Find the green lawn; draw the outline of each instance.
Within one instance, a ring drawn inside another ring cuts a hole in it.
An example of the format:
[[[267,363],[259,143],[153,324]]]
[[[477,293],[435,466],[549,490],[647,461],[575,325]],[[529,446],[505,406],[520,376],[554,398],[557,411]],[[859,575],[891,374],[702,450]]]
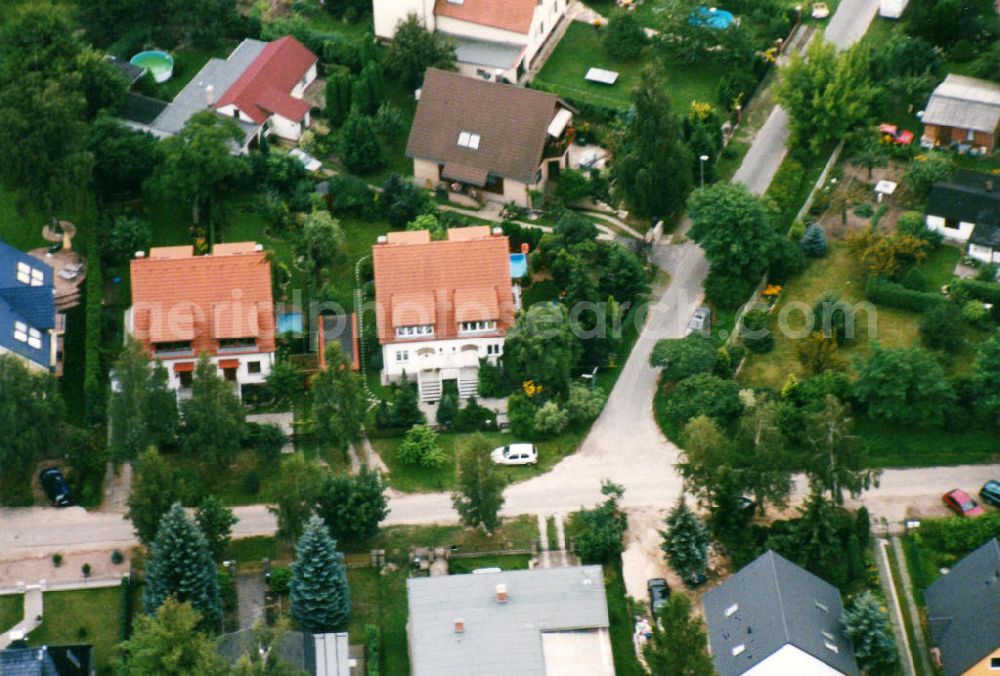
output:
[[[604,50],[600,32],[592,26],[575,21],[569,27],[565,35],[534,81],[561,96],[611,108],[624,109],[631,105],[631,91],[639,82],[641,72],[648,59],[644,57],[630,61],[612,59]],[[714,65],[669,64],[667,68],[668,91],[677,113],[686,114],[692,100],[715,102],[717,83],[725,72],[725,67]],[[619,72],[619,77],[615,85],[606,85],[585,81],[584,76],[591,66]]]
[[[350,643],[363,645],[366,641],[365,625],[371,625],[381,628],[381,673],[387,676],[410,676],[406,625],[408,614],[406,583],[409,568],[405,567],[380,575],[374,568],[352,569],[347,571],[352,600],[352,611],[349,629]]]
[[[396,452],[404,438],[398,437],[372,439],[372,444],[389,468],[388,482],[391,487],[404,492],[434,492],[450,490],[456,486],[456,451],[462,442],[472,435],[455,433],[439,434],[439,442],[448,460],[440,468],[427,468],[405,464],[399,461]],[[573,452],[587,431],[578,429],[564,433],[555,438],[534,442],[539,450],[539,463],[534,466],[521,466],[503,467],[499,470],[511,483],[521,481],[547,472],[558,462]],[[494,447],[518,441],[510,435],[497,432],[484,433]]]
[[[251,449],[244,449],[237,453],[232,463],[224,469],[208,463],[196,455],[181,453],[164,454],[164,458],[174,470],[174,475],[184,483],[189,501],[196,505],[205,495],[216,495],[226,504],[232,506],[255,504],[267,499],[268,479],[277,476],[277,468],[262,463],[257,452]],[[261,488],[256,492],[248,491],[247,478],[251,473],[256,474]]]
[[[0,596],[0,633],[5,632],[23,619],[23,595],[19,594],[12,594]]]
[[[501,555],[467,558],[460,559],[452,558],[449,562],[449,574],[454,575],[471,573],[475,570],[485,568],[499,568],[505,571],[512,570],[525,570],[529,569],[530,554],[515,554],[513,555]]]
[[[110,674],[115,660],[114,648],[120,641],[119,633],[122,592],[119,587],[57,592],[45,592],[44,597],[44,619],[41,626],[29,634],[30,645],[89,643],[93,645],[96,667],[98,674]]]
[[[856,422],[856,432],[863,439],[870,452],[871,465],[875,467],[928,467],[975,463],[991,463],[1000,461],[1000,448],[997,444],[996,434],[989,431],[972,429],[950,430],[914,430],[874,423],[860,416]]]
[[[365,552],[372,548],[384,548],[388,560],[398,564],[406,564],[409,560],[409,550],[411,546],[443,547],[456,547],[459,552],[479,552],[529,548],[532,540],[539,537],[537,518],[528,514],[516,517],[505,518],[497,532],[491,536],[484,534],[481,529],[469,529],[457,524],[445,525],[401,525],[382,528],[370,544],[365,547]]]

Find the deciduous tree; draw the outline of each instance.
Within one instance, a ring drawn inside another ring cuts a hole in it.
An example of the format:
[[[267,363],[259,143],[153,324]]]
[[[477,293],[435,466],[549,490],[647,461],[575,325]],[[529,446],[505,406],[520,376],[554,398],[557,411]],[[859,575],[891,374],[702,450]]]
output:
[[[590,509],[581,508],[578,514],[579,526],[576,536],[576,551],[584,563],[600,563],[611,562],[623,552],[623,536],[627,526],[627,515],[620,509],[619,502],[624,493],[623,487],[606,480],[602,482],[601,493],[606,496],[605,502]]]
[[[352,369],[350,364],[341,353],[338,345],[334,343],[327,347],[326,358],[327,368],[314,375],[312,388],[313,396],[313,414],[316,421],[316,429],[322,440],[335,448],[346,452],[348,445],[358,441],[361,437],[363,421],[368,402],[361,376]]]
[[[717,351],[712,342],[697,334],[692,334],[684,338],[678,339],[664,339],[657,341],[650,355],[650,365],[656,367],[663,367],[662,377],[667,380],[678,381],[702,373],[708,373],[712,371],[715,365],[717,357]]]
[[[580,354],[580,340],[573,335],[567,310],[563,305],[536,304],[520,315],[515,325],[508,331],[502,361],[506,372],[511,381],[518,385],[531,381],[554,394],[566,394]]]
[[[343,554],[336,549],[336,545],[322,519],[314,515],[310,520],[296,548],[296,560],[290,585],[290,614],[299,630],[312,633],[327,633],[343,629],[351,614],[351,600]]]
[[[505,501],[503,492],[506,482],[490,458],[491,443],[483,435],[476,434],[463,444],[458,453],[458,485],[452,496],[452,503],[465,526],[473,528],[481,527],[488,534],[495,533],[501,522],[499,512]]]
[[[224,676],[228,671],[218,652],[214,641],[199,628],[203,626],[202,615],[187,602],[182,603],[173,598],[166,598],[153,615],[143,615],[136,618],[130,640],[119,645],[121,656],[121,673],[138,674],[159,674],[165,676],[187,676],[193,674],[208,676]]]
[[[191,398],[183,402],[182,444],[187,453],[196,454],[208,462],[220,465],[227,465],[239,450],[242,442],[245,414],[241,401],[231,385],[217,375],[217,367],[210,360],[207,354],[201,354],[195,368]]]
[[[696,615],[692,614],[692,602],[687,595],[678,593],[671,596],[666,604],[661,607],[658,618],[653,627],[653,635],[643,648],[643,655],[653,674],[695,676],[711,676],[715,673],[712,660],[707,651],[707,638],[703,621]]]
[[[772,217],[761,198],[749,192],[741,183],[719,183],[694,191],[689,202],[688,214],[693,223],[689,234],[704,250],[713,270],[717,270],[755,283],[766,269],[778,245],[778,236]]]
[[[976,395],[976,412],[984,419],[994,426],[1000,426],[1000,331],[995,331],[978,349],[977,356],[973,366],[972,379],[973,385]]]
[[[343,544],[354,546],[363,544],[378,533],[380,523],[389,513],[388,501],[385,493],[386,487],[377,471],[370,469],[363,464],[357,476],[342,474],[327,477],[317,500],[316,511],[326,524],[332,537]]]
[[[220,563],[223,559],[231,537],[232,528],[239,520],[234,514],[233,510],[226,506],[216,495],[208,495],[202,501],[195,514],[195,520],[205,539],[213,559]]]
[[[935,428],[941,426],[955,402],[955,394],[950,385],[945,379],[943,369],[930,353],[920,348],[885,348],[876,343],[872,347],[868,359],[857,364],[858,380],[855,386],[855,395],[871,419],[888,424],[899,424],[922,428]]]
[[[30,371],[20,359],[13,355],[0,355],[0,424],[4,432],[0,437],[0,464],[5,472],[15,473],[24,471],[32,467],[37,459],[49,453],[57,440],[63,415],[63,405],[58,390],[58,383],[52,375]]]
[[[307,460],[302,453],[294,453],[282,461],[277,480],[273,488],[272,499],[276,506],[268,509],[277,516],[278,536],[286,541],[293,542],[299,538],[312,513],[317,500],[321,493],[326,471],[314,461]]]
[[[145,423],[147,418],[147,399],[151,374],[148,357],[141,342],[129,340],[124,346],[115,362],[114,377],[117,385],[113,390],[109,403],[109,409],[111,426],[110,445],[113,459],[117,462],[133,460],[152,443]]]
[[[143,544],[150,546],[156,536],[160,521],[174,503],[181,501],[186,493],[183,483],[155,448],[149,448],[140,454],[134,470],[134,476],[128,502],[127,517],[132,523],[138,537]]]
[[[867,450],[854,433],[853,424],[848,408],[832,395],[827,395],[824,409],[806,417],[805,438],[808,444],[803,466],[814,490],[823,493],[828,493],[835,504],[843,505],[845,492],[855,498],[877,481],[880,471],[868,469],[868,457]]]

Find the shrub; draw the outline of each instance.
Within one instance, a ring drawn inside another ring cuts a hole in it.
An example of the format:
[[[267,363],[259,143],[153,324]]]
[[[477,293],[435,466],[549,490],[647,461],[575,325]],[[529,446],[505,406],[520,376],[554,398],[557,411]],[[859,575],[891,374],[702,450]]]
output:
[[[954,162],[950,156],[943,152],[932,151],[926,154],[918,155],[911,164],[904,175],[903,181],[906,185],[918,198],[922,199],[926,197],[935,183],[949,179],[953,174],[955,167]]]
[[[92,572],[92,566],[88,563],[84,563],[81,568],[81,571],[84,577],[85,578],[89,578]]]
[[[52,562],[54,566],[58,568],[62,565],[63,561],[63,555],[60,553],[56,553],[52,555]]]
[[[768,268],[769,281],[778,284],[783,284],[804,270],[806,263],[803,252],[795,242],[786,238],[780,238],[772,253]]]
[[[287,567],[276,567],[271,570],[271,574],[267,579],[267,585],[272,594],[281,595],[289,594],[289,587],[293,574],[291,568]]]
[[[992,283],[997,281],[997,277],[999,266],[995,263],[989,263],[982,266],[979,270],[976,276],[976,281]]]
[[[741,321],[740,336],[742,343],[752,352],[760,354],[770,352],[774,346],[774,338],[773,333],[768,327],[769,314],[764,309],[754,309],[744,314]]]
[[[523,439],[532,439],[536,433],[534,427],[536,407],[527,396],[517,394],[508,398],[508,417],[510,430],[515,437]]]
[[[932,248],[936,248],[943,240],[943,236],[939,233],[927,227],[923,215],[918,212],[912,211],[908,211],[901,214],[897,222],[897,231],[902,234],[906,234],[928,242]]]
[[[710,374],[699,374],[679,382],[671,394],[666,407],[667,416],[678,425],[682,426],[695,417],[703,415],[716,419],[720,425],[726,425],[740,414],[742,406],[739,396],[739,387],[734,381],[722,379]]]
[[[555,401],[551,400],[547,402],[536,411],[534,419],[534,427],[536,436],[544,437],[547,436],[556,436],[564,430],[569,422],[569,416]]]
[[[933,307],[947,302],[946,298],[938,294],[910,290],[899,284],[874,275],[869,277],[865,290],[865,296],[871,302],[881,305],[918,312],[924,312]]]
[[[261,481],[260,477],[256,471],[250,470],[243,476],[243,488],[246,493],[252,495],[258,494],[261,488]]]
[[[436,420],[437,424],[443,427],[450,427],[455,421],[458,409],[458,405],[454,395],[447,393],[442,396],[438,406],[436,416]]]
[[[705,291],[706,297],[713,306],[720,310],[736,310],[748,300],[754,289],[753,284],[739,277],[718,271],[711,270],[705,281]]]
[[[465,407],[458,411],[455,420],[455,427],[456,431],[466,432],[487,431],[496,429],[496,413],[492,410],[478,404],[475,397],[470,397],[467,402]]]
[[[572,204],[581,200],[588,196],[591,191],[591,184],[589,180],[581,171],[572,169],[563,169],[559,176],[556,194],[558,198],[567,204]]]
[[[264,463],[275,463],[280,456],[283,447],[287,440],[286,435],[279,426],[272,424],[262,424],[246,423],[248,444],[256,450]]]
[[[870,218],[874,212],[874,208],[871,204],[867,202],[863,202],[855,206],[854,210],[853,210],[856,215],[863,218]]]
[[[991,320],[989,311],[982,302],[973,300],[966,303],[961,307],[960,317],[970,324],[978,328],[986,330],[990,329]]]
[[[828,251],[828,245],[826,235],[821,225],[813,224],[807,227],[799,243],[804,254],[812,258],[819,258],[825,256]]]
[[[959,557],[977,548],[993,537],[1000,535],[1000,512],[991,511],[974,519],[956,517],[937,519],[923,519],[916,535],[917,540],[933,550]]]
[[[436,432],[425,425],[415,425],[407,433],[403,442],[397,450],[397,455],[400,461],[406,464],[432,468],[439,467],[444,464],[446,457],[443,451],[438,444],[438,436]]]
[[[795,220],[790,227],[788,235],[791,239],[799,242],[806,232],[807,226],[802,220]]]
[[[571,424],[585,424],[597,418],[604,406],[606,399],[603,389],[576,384],[570,384],[569,393],[564,408]]]
[[[913,267],[904,276],[901,282],[902,286],[910,290],[917,291],[926,291],[928,284],[924,275],[919,268]]]
[[[648,40],[644,29],[634,14],[624,11],[618,11],[611,16],[604,35],[603,44],[606,51],[613,59],[630,60],[637,58]]]
[[[120,550],[116,549],[111,553],[111,559],[112,563],[116,565],[120,565],[124,560],[124,554]]]
[[[503,396],[508,393],[504,382],[502,366],[491,364],[487,358],[481,358],[479,362],[478,383],[478,392],[480,396],[488,398],[499,397]]]
[[[801,206],[801,195],[803,182],[806,174],[802,164],[789,156],[781,165],[767,190],[767,196],[771,198],[785,222],[793,217]]]
[[[349,213],[368,219],[374,217],[375,205],[375,194],[366,181],[356,176],[348,174],[340,174],[329,178],[330,210],[336,213]]]
[[[965,313],[952,303],[942,303],[927,310],[921,320],[919,328],[923,343],[929,348],[948,351],[955,350],[961,347],[964,342],[965,337],[963,317]],[[977,303],[978,308],[982,309],[982,305]]]
[[[956,279],[951,283],[950,288],[952,294],[959,299],[975,299],[987,303],[996,304],[1000,303],[1000,284],[970,279]]]

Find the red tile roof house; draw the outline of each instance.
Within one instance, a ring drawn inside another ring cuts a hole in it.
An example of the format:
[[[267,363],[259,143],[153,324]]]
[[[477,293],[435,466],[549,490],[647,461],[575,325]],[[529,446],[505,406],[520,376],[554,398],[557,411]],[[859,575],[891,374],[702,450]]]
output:
[[[243,132],[243,140],[234,146],[233,153],[244,153],[264,135],[272,135],[295,142],[310,124],[310,106],[303,98],[306,90],[317,78],[317,57],[293,37],[287,36],[272,42],[246,39],[225,59],[211,58],[169,104],[130,93],[121,120],[128,126],[161,137],[176,135],[194,114],[209,107],[237,122]]]
[[[566,20],[567,0],[373,0],[375,35],[381,40],[392,40],[398,25],[411,14],[415,14],[428,29],[448,36],[455,44],[459,70],[465,75],[496,81],[518,82],[543,52],[543,47],[560,23]]]
[[[508,238],[485,226],[448,229],[448,240],[431,241],[428,231],[390,232],[373,247],[377,333],[383,356],[382,383],[398,381],[405,374],[416,382],[423,401],[439,401],[444,381],[455,380],[462,399],[474,395],[477,389],[479,361],[482,357],[494,362],[502,355],[505,332],[513,325],[517,307],[511,277]]]
[[[569,144],[567,131],[574,111],[557,96],[539,91],[467,78],[453,72],[429,69],[426,73],[405,153],[414,161],[414,182],[430,189],[442,185],[448,188],[450,200],[458,202],[489,200],[531,207],[531,191],[544,191],[548,180],[557,180],[561,170],[568,166]]]
[[[195,256],[191,246],[151,248],[148,255],[139,254],[131,262],[132,305],[125,313],[125,327],[131,337],[142,342],[151,356],[162,361],[170,373],[170,386],[183,396],[189,392],[197,359],[203,353],[207,353],[223,377],[234,384],[241,393],[243,386],[262,384],[272,369],[275,349],[275,324],[270,265],[261,246],[251,242],[216,244],[211,255]]]

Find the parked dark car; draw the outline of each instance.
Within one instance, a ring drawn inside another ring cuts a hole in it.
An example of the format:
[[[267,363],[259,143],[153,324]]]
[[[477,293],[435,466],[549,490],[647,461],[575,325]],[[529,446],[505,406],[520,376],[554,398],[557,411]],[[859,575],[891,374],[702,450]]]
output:
[[[703,584],[707,581],[707,576],[702,573],[693,572],[689,577],[684,580],[684,584],[689,588],[694,588],[699,586]]]
[[[670,589],[666,580],[662,578],[654,578],[647,581],[647,588],[649,596],[650,608],[651,613],[655,619],[657,616],[659,608],[666,603],[670,595]]]
[[[43,470],[39,476],[40,481],[52,505],[58,507],[64,507],[72,505],[72,499],[69,487],[60,469],[56,467],[50,467]]]
[[[1000,507],[1000,481],[992,480],[988,480],[983,486],[980,491],[980,495],[984,502],[991,504],[996,507]]]
[[[984,508],[976,503],[969,495],[960,489],[954,489],[943,496],[942,498],[946,505],[960,516],[971,517],[979,516],[985,513]]]

